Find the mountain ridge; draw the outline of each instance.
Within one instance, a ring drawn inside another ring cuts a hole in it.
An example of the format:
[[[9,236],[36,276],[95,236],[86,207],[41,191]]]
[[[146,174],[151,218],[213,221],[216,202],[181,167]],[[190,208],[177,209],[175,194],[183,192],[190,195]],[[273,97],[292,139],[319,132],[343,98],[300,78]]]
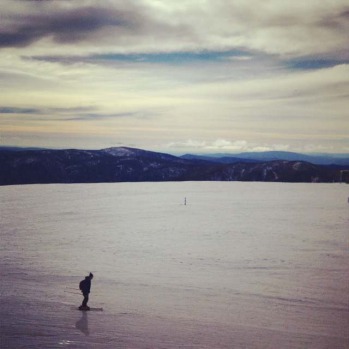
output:
[[[98,150],[60,149],[18,150],[0,149],[0,185],[52,183],[84,183],[117,182],[197,181],[240,181],[295,182],[335,182],[340,180],[340,170],[349,170],[349,166],[333,165],[318,165],[303,161],[274,160],[270,161],[257,161],[238,159],[234,162],[218,162],[211,159],[194,158],[189,159],[168,154],[127,147],[114,147]]]
[[[199,158],[211,159],[214,161],[224,163],[235,162],[241,160],[245,162],[256,161],[272,161],[276,160],[299,161],[304,161],[319,165],[349,165],[349,154],[305,154],[293,152],[281,151],[267,151],[263,152],[257,152],[229,153],[221,153],[200,155],[192,154],[188,154],[182,155],[182,158],[190,159]]]

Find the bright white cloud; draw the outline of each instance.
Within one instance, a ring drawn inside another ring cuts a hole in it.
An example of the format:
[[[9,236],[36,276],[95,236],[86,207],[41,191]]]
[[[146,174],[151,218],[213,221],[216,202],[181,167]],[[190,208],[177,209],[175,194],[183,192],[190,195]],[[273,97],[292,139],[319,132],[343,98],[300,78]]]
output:
[[[193,139],[181,142],[176,142],[170,143],[166,145],[166,149],[171,152],[176,153],[183,153],[185,149],[188,152],[199,153],[203,154],[208,153],[228,153],[252,152],[269,151],[275,150],[282,151],[286,151],[290,149],[290,146],[282,143],[276,144],[262,145],[257,143],[249,142],[245,140],[233,140],[219,139],[212,141],[197,141]]]

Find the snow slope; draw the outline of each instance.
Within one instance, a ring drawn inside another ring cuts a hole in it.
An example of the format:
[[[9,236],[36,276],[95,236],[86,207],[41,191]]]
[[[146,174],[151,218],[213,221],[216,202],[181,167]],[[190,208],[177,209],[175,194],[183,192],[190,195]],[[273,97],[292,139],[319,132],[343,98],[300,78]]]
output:
[[[14,186],[0,188],[0,223],[1,307],[0,348],[266,348],[337,348],[349,348],[348,273],[349,264],[348,245],[348,187],[340,184],[305,184],[214,182],[185,182],[181,183],[140,183]],[[82,313],[76,310],[82,299],[76,289],[79,281],[91,271],[95,273],[89,305],[104,308],[103,312]]]

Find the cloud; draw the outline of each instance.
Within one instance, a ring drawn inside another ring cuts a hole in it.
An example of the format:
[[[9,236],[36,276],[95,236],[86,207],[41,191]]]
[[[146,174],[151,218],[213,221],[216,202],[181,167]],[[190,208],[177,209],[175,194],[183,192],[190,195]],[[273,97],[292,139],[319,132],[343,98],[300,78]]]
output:
[[[66,45],[63,55],[68,52],[83,55],[91,53],[156,53],[242,50],[248,52],[252,51],[283,56],[300,57],[317,54],[329,58],[348,57],[348,20],[349,7],[345,1],[315,1],[284,3],[277,0],[261,3],[257,0],[247,1],[236,1],[219,0],[204,3],[198,0],[185,1],[180,3],[170,2],[163,3],[153,0],[112,0],[101,2],[84,0],[66,1],[22,1],[4,0],[0,29],[0,48],[18,48],[31,46],[34,52],[40,52],[45,55],[63,51],[61,46],[58,51],[54,44]]]
[[[49,108],[45,107],[40,108],[22,107],[4,106],[0,106],[0,114],[63,114],[61,115],[67,114],[84,113],[93,111],[97,108],[91,106],[75,107],[60,108],[54,107]]]
[[[99,113],[77,113],[65,120],[68,121],[99,121],[107,119],[111,119],[128,118],[137,119],[146,118],[145,113],[135,112],[113,113],[109,114],[101,112]]]
[[[34,108],[26,108],[12,107],[8,107],[4,106],[6,107],[0,107],[0,114],[38,114],[42,112],[38,109]]]
[[[16,120],[16,116],[23,120],[22,116],[26,116],[26,121],[45,121],[49,123],[53,121],[76,122],[82,121],[99,122],[103,120],[131,119],[136,120],[144,120],[154,116],[157,113],[149,113],[149,111],[134,111],[114,113],[108,113],[103,109],[93,106],[60,107],[43,107],[39,108],[23,107],[0,106],[0,114],[11,116],[11,120]]]
[[[313,57],[311,58],[307,58],[293,59],[285,62],[286,66],[293,70],[314,70],[332,67],[343,64],[349,64],[349,56],[348,58],[340,59],[341,58],[335,59],[330,59]]]
[[[46,37],[52,37],[53,41],[60,43],[74,43],[88,39],[89,36],[107,27],[114,27],[114,29],[136,27],[135,17],[131,12],[94,6],[70,8],[56,7],[55,11],[51,11],[44,5],[35,5],[47,11],[38,11],[35,13],[23,14],[20,20],[14,21],[5,28],[0,31],[0,47],[18,47],[27,46]]]
[[[191,139],[181,142],[176,142],[168,143],[166,147],[168,151],[177,153],[185,151],[189,152],[198,153],[232,153],[247,152],[260,151],[283,150],[289,150],[290,146],[286,144],[278,143],[280,144],[266,144],[262,145],[254,142],[249,142],[245,140],[234,140],[234,141],[223,139],[218,139],[211,141],[201,141]]]
[[[0,101],[1,129],[35,135],[34,130],[39,129],[42,135],[55,133],[89,135],[89,142],[94,132],[99,135],[101,145],[104,134],[108,142],[116,141],[151,148],[153,144],[163,144],[190,149],[253,149],[287,145],[291,147],[316,139],[342,147],[344,135],[348,133],[347,118],[349,42],[348,14],[349,8],[345,0],[333,0],[299,2],[224,0],[207,1],[109,0],[46,0],[3,0],[0,16]]]

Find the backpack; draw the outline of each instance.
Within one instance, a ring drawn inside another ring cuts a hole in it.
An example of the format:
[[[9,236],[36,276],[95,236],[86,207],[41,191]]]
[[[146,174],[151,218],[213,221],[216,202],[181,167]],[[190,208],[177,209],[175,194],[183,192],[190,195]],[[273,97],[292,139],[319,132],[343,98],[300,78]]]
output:
[[[85,285],[85,281],[84,283],[85,280],[82,280],[79,284],[79,288],[82,292],[83,290]]]

